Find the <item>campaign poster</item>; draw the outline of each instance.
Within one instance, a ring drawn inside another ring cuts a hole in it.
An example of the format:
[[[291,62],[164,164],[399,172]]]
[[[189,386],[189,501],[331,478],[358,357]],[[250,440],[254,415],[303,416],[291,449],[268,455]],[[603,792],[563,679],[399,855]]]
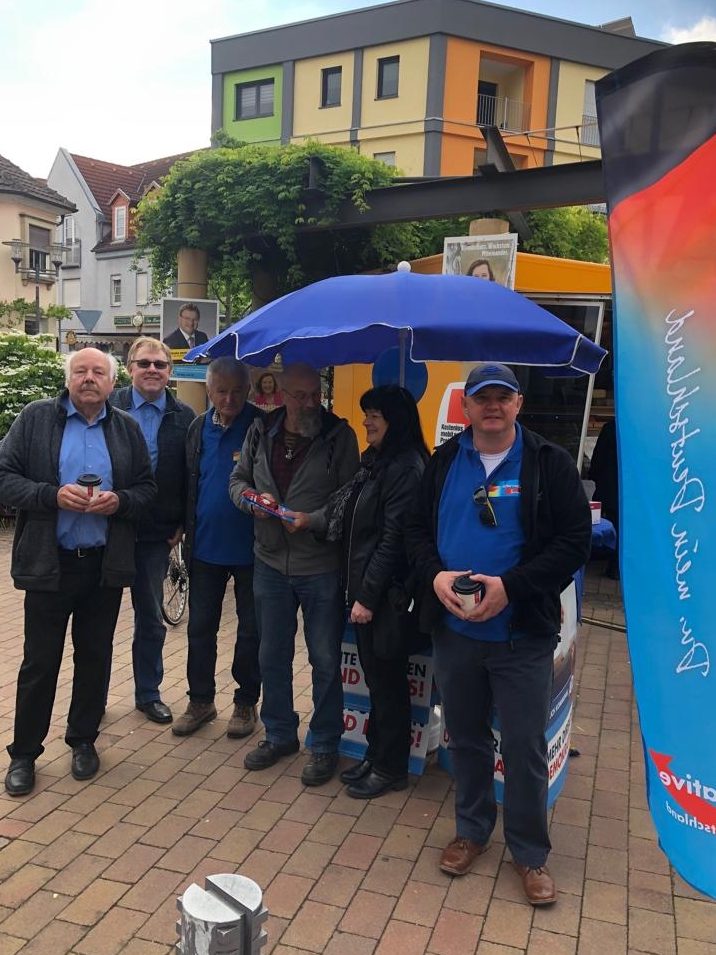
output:
[[[160,338],[170,349],[174,363],[180,362],[191,348],[206,344],[219,333],[219,301],[213,300],[174,298],[167,297],[161,300]]]
[[[604,178],[608,203],[614,294],[615,394],[620,491],[620,563],[629,649],[644,749],[648,804],[661,847],[680,876],[700,891],[716,898],[716,629],[714,625],[714,569],[716,565],[716,224],[716,44],[705,42],[672,46],[631,63],[596,82],[596,93]]]
[[[517,244],[518,236],[515,232],[507,234],[448,237],[444,239],[443,274],[465,275],[497,283],[514,290]]]

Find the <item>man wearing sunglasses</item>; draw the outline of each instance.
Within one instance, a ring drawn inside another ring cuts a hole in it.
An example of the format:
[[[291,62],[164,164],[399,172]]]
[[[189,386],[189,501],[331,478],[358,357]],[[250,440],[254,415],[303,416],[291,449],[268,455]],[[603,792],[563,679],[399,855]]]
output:
[[[527,900],[535,906],[556,901],[556,886],[545,865],[550,848],[547,821],[548,764],[545,733],[550,709],[554,653],[560,628],[560,591],[573,573],[587,561],[591,542],[591,515],[576,467],[567,452],[516,423],[523,399],[517,378],[506,365],[485,362],[472,370],[465,385],[463,408],[469,427],[437,449],[426,470],[419,500],[407,529],[408,550],[424,585],[420,628],[433,634],[436,676],[441,691],[455,778],[456,836],[441,854],[440,869],[454,876],[468,873],[476,857],[485,851],[495,823],[493,705],[499,718],[505,771],[504,818],[505,840],[520,875]],[[466,574],[485,586],[482,599],[467,611],[451,587],[457,577]]]
[[[153,338],[139,337],[128,350],[127,365],[133,384],[113,392],[110,402],[131,415],[138,422],[148,448],[158,492],[156,500],[139,524],[135,549],[137,576],[131,591],[134,614],[134,631],[132,651],[136,707],[150,720],[157,723],[171,723],[172,711],[161,699],[160,688],[163,677],[162,654],[166,630],[161,613],[163,589],[171,547],[181,539],[186,501],[185,443],[189,426],[194,418],[193,410],[175,398],[167,388],[172,366],[171,353],[166,345]]]

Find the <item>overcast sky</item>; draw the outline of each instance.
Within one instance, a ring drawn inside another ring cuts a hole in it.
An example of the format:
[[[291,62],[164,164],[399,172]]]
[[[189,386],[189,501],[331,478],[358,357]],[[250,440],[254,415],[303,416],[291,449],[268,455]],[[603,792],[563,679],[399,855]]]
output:
[[[61,145],[76,153],[127,165],[209,145],[211,105],[210,39],[236,34],[332,13],[376,5],[376,0],[36,0],[29,6],[18,0],[0,0],[0,153],[35,176],[46,176]],[[716,38],[716,13],[713,0],[582,0],[517,0],[507,5],[572,20],[577,10],[580,22],[597,24],[631,14],[639,35],[674,42]]]

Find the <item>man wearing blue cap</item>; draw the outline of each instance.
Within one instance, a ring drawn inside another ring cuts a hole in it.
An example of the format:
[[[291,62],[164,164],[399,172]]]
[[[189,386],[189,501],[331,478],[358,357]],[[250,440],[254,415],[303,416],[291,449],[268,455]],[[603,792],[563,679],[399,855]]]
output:
[[[547,822],[548,763],[545,733],[549,714],[554,654],[560,628],[560,590],[573,573],[587,561],[591,542],[591,516],[576,466],[567,452],[516,423],[523,400],[518,381],[509,367],[494,362],[476,365],[467,380],[462,404],[469,427],[437,449],[425,472],[419,501],[407,528],[408,550],[422,581],[421,630],[433,633],[436,678],[440,687],[455,776],[456,838],[443,850],[439,868],[453,876],[467,873],[476,857],[485,851],[495,823],[493,705],[499,718],[505,771],[504,814],[505,839],[529,902],[538,906],[556,901],[556,886],[545,865],[550,846]],[[456,578],[466,574],[485,588],[481,600],[468,609],[452,588]]]

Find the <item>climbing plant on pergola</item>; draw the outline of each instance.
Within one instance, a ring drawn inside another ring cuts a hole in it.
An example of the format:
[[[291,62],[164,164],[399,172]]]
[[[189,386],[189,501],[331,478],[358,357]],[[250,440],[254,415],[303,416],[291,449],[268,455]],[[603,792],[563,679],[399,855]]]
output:
[[[389,224],[372,227],[302,233],[296,228],[305,224],[329,225],[336,218],[339,205],[349,198],[357,209],[365,208],[365,196],[370,190],[394,182],[395,170],[349,149],[311,142],[301,145],[271,146],[235,144],[198,153],[176,164],[158,190],[142,200],[137,215],[138,255],[147,255],[153,268],[155,287],[164,288],[175,275],[177,252],[182,248],[195,248],[207,251],[210,288],[229,297],[252,293],[255,303],[326,276],[380,268],[421,253],[420,228],[413,224]]]

